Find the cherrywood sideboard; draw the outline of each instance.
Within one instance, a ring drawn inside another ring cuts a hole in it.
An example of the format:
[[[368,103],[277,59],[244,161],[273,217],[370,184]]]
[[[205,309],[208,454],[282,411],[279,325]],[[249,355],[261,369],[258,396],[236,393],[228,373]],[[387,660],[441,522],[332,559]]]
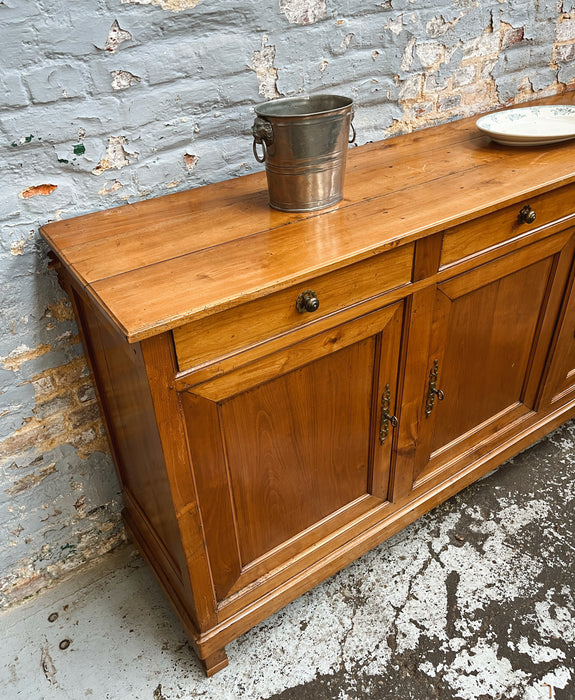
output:
[[[228,664],[225,645],[293,599],[575,415],[575,141],[541,147],[509,147],[495,144],[477,130],[474,119],[466,119],[350,150],[343,202],[321,212],[285,213],[269,208],[264,172],[46,225],[40,230],[57,257],[60,278],[73,303],[96,386],[125,502],[126,528],[155,573],[209,676]],[[575,92],[545,102],[574,104]]]

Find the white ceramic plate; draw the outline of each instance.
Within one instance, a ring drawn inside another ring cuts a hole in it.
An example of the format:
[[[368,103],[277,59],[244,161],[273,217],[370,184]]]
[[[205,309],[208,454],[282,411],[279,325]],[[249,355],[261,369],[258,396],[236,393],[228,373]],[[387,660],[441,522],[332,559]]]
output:
[[[552,144],[575,138],[575,106],[561,105],[551,106],[542,106],[513,109],[483,116],[477,120],[476,124],[479,129],[490,136],[495,141],[504,145],[523,146]]]

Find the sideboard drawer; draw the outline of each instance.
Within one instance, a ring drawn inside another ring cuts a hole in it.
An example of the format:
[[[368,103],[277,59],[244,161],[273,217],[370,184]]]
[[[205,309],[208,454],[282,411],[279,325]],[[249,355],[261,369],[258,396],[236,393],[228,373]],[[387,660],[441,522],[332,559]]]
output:
[[[285,333],[301,328],[309,328],[310,335],[316,332],[314,326],[316,322],[346,308],[379,296],[391,290],[410,283],[412,274],[414,245],[410,244],[384,252],[374,257],[301,283],[270,295],[174,329],[173,334],[179,370],[183,371],[198,367],[222,357],[231,355]],[[314,312],[298,311],[296,305],[299,297],[310,290],[320,304]]]
[[[571,184],[553,191],[537,196],[466,223],[446,230],[443,241],[440,266],[444,268],[517,237],[528,233],[539,227],[547,225],[571,215],[575,217],[575,184]]]

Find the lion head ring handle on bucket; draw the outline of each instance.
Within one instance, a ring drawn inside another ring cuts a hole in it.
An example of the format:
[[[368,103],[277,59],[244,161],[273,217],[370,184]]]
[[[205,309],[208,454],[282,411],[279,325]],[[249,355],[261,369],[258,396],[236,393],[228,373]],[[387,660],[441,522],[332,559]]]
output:
[[[266,162],[267,147],[271,146],[274,137],[272,124],[268,121],[260,117],[256,117],[252,127],[252,133],[254,138],[253,143],[253,152],[255,159],[260,163]],[[356,137],[356,131],[353,123],[354,113],[352,109],[350,123],[351,134],[348,140],[349,144],[355,143]],[[262,155],[260,156],[257,150],[257,144],[262,145]]]
[[[252,129],[254,156],[258,162],[265,163],[270,206],[285,211],[311,211],[333,205],[342,199],[346,157],[348,145],[356,140],[356,133],[353,123],[353,99],[335,95],[314,95],[278,99],[255,106],[256,116]],[[260,156],[258,145],[263,149]]]

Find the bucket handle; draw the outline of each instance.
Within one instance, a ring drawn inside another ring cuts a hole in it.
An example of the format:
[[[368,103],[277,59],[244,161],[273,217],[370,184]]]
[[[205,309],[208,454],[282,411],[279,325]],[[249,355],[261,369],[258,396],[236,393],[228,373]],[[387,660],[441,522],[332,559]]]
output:
[[[253,145],[253,151],[255,159],[260,163],[262,163],[266,161],[268,147],[273,143],[274,137],[272,124],[268,121],[260,117],[256,117],[252,129],[252,133],[254,138]],[[257,148],[257,144],[261,144],[263,151],[261,157],[259,154]]]
[[[260,117],[256,117],[252,127],[252,133],[254,138],[253,145],[253,151],[256,161],[260,163],[265,163],[267,156],[267,149],[272,145],[274,140],[273,127],[270,122]],[[348,143],[354,143],[356,139],[356,131],[353,122],[355,114],[352,109],[350,123],[351,135],[348,139]],[[260,156],[257,149],[259,143],[262,147],[262,155]]]
[[[355,114],[352,108],[351,114],[350,127],[352,132],[350,138],[348,139],[348,143],[354,143],[356,139],[356,131],[354,126],[353,121]]]

